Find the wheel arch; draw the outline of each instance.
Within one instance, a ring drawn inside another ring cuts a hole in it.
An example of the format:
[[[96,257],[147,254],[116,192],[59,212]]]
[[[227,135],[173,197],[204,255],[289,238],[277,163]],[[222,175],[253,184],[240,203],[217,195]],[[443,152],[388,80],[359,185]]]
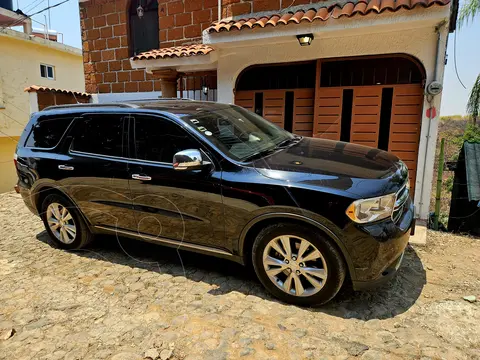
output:
[[[56,194],[65,197],[69,201],[76,207],[77,207],[81,216],[89,228],[92,225],[80,209],[76,203],[67,193],[60,189],[60,187],[49,183],[50,184],[45,184],[36,188],[33,193],[33,197],[32,202],[40,217],[42,204],[44,200],[48,195],[52,194]]]
[[[261,215],[253,219],[245,226],[240,235],[238,251],[240,256],[246,265],[251,265],[251,259],[250,255],[255,238],[262,229],[271,224],[278,223],[279,221],[299,224],[321,232],[325,236],[330,239],[340,252],[341,253],[349,271],[350,277],[355,278],[355,267],[346,247],[338,236],[330,229],[325,225],[317,221],[302,215],[287,213],[271,213],[267,214]]]

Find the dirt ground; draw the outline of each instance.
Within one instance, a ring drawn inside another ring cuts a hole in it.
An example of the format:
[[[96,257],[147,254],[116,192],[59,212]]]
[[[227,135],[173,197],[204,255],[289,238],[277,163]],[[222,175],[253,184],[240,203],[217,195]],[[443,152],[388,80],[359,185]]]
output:
[[[443,233],[429,232],[427,247],[409,247],[398,275],[385,287],[369,292],[354,292],[345,287],[334,301],[320,308],[302,308],[280,303],[267,294],[249,271],[233,263],[143,243],[111,237],[101,237],[86,251],[67,252],[52,247],[39,219],[28,212],[17,194],[7,193],[0,196],[0,359],[98,359],[131,360],[149,358],[174,359],[419,359],[480,359],[480,302],[468,302],[462,298],[470,294],[480,298],[480,240]]]

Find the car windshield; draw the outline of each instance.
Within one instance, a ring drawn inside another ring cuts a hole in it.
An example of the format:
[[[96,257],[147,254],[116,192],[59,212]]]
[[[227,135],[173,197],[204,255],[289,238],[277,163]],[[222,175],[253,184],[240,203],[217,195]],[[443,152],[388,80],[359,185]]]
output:
[[[294,135],[280,128],[256,114],[237,106],[230,105],[223,107],[218,107],[206,109],[200,109],[194,113],[186,114],[177,114],[182,120],[190,124],[193,128],[210,141],[224,153],[235,160],[242,161],[246,161],[258,156],[263,156],[294,139]]]

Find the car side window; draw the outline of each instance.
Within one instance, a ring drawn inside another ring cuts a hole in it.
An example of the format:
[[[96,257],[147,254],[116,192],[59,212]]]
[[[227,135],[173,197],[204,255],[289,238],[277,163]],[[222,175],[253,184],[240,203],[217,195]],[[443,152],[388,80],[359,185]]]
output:
[[[157,162],[172,163],[174,154],[180,151],[199,147],[199,144],[183,129],[178,125],[168,120],[155,117],[141,116],[134,116],[134,139],[135,149],[134,157],[137,159]]]
[[[110,156],[122,157],[124,148],[123,125],[124,120],[122,115],[103,114],[99,115],[85,117],[75,124],[73,131],[73,140],[71,150],[79,152]]]
[[[37,123],[33,127],[30,133],[26,142],[26,146],[29,147],[41,148],[46,149],[55,147],[57,145],[73,119],[73,117],[61,118],[40,118]]]

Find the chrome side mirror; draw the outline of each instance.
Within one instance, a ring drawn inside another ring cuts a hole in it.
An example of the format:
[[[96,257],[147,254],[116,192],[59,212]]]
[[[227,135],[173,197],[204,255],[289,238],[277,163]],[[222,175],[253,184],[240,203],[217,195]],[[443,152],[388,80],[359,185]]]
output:
[[[180,171],[191,170],[199,170],[203,169],[206,165],[211,165],[211,162],[203,160],[202,154],[199,150],[195,149],[187,149],[189,150],[184,150],[176,153],[173,158],[173,166],[174,170]]]

